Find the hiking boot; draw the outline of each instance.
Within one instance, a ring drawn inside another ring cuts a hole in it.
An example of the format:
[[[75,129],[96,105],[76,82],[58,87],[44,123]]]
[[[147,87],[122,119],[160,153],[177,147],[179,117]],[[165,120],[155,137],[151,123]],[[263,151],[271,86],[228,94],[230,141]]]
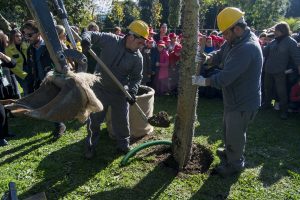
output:
[[[244,170],[244,166],[236,167],[233,166],[229,164],[223,164],[221,165],[217,166],[219,167],[214,168],[211,174],[212,175],[219,175],[223,178],[226,178],[235,174],[237,174],[243,171]]]
[[[0,146],[7,146],[8,144],[8,142],[4,139],[0,139]]]
[[[132,149],[128,146],[124,147],[119,147],[118,145],[117,150],[117,152],[122,154],[126,154]]]
[[[263,104],[260,108],[260,110],[268,110],[272,108],[272,105],[270,104],[265,104],[267,103]]]
[[[85,158],[90,159],[92,159],[95,155],[96,152],[94,147],[87,147],[85,153]]]
[[[55,127],[54,131],[52,133],[53,137],[56,139],[60,138],[64,133],[66,129],[66,126],[64,124],[60,124],[60,125]]]
[[[287,112],[282,112],[280,116],[280,119],[285,120],[289,119],[288,118],[288,116]]]
[[[10,133],[5,134],[4,137],[15,137],[17,135],[12,132],[8,132]]]
[[[216,154],[219,158],[223,159],[227,159],[226,153],[226,149],[224,148],[219,148],[216,150]]]

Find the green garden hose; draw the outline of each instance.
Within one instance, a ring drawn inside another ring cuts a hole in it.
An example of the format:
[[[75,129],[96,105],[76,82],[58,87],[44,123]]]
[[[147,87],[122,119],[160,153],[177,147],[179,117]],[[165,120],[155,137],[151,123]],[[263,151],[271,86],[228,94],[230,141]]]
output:
[[[126,154],[124,158],[123,158],[121,162],[121,166],[122,166],[126,165],[129,159],[130,158],[135,155],[135,154],[143,149],[144,149],[151,146],[158,145],[171,145],[172,143],[171,141],[165,140],[159,140],[157,141],[150,141],[142,144],[134,148]]]

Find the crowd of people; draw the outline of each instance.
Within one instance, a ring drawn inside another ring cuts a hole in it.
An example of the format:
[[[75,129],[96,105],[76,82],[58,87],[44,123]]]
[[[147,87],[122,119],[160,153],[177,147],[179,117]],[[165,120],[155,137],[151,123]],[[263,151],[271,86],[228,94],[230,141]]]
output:
[[[227,157],[227,162],[237,168],[244,168],[243,149],[245,145],[245,136],[241,136],[240,132],[245,132],[248,124],[254,117],[258,108],[265,109],[275,108],[281,110],[280,119],[288,119],[288,112],[300,112],[300,80],[299,76],[300,62],[300,32],[292,34],[287,23],[281,22],[263,32],[258,35],[251,31],[244,19],[244,13],[237,8],[229,8],[223,10],[218,16],[218,25],[220,32],[216,31],[207,32],[198,34],[199,48],[205,51],[199,56],[203,66],[199,75],[193,77],[193,84],[200,86],[199,94],[206,95],[208,90],[215,92],[224,99],[224,131],[228,133],[225,137],[225,151],[220,151],[223,157]],[[92,114],[87,122],[88,138],[88,150],[91,155],[99,138],[100,124],[103,122],[108,105],[113,109],[113,129],[116,134],[118,148],[123,152],[129,152],[129,143],[128,104],[134,104],[139,83],[152,87],[157,95],[177,95],[178,80],[181,67],[180,57],[182,49],[183,34],[168,31],[167,23],[160,24],[159,32],[155,32],[153,28],[140,20],[136,20],[129,25],[127,33],[122,33],[121,27],[115,27],[114,33],[103,33],[95,22],[91,22],[82,34],[82,43],[77,41],[77,49],[85,54],[90,47],[104,62],[122,84],[128,86],[128,92],[132,95],[131,99],[126,98],[103,72],[95,60],[87,54],[88,62],[87,73],[101,73],[104,86],[101,90],[101,100],[105,108],[104,112]],[[45,77],[54,67],[43,39],[35,21],[27,20],[20,29],[15,28],[8,33],[0,32],[0,100],[11,99],[18,99],[33,92],[38,88]],[[8,111],[0,104],[1,117],[0,138],[0,147],[8,144],[5,138],[10,136],[7,119]],[[56,30],[63,49],[72,48],[63,26],[56,24]],[[54,122],[53,136],[59,138],[67,128],[63,122]],[[219,169],[219,173],[229,173],[234,170],[226,165]],[[242,126],[232,126],[232,120],[238,121]],[[79,33],[79,29],[74,25],[73,30]],[[260,89],[262,89],[262,100],[260,100]],[[19,86],[22,88],[23,94],[20,93]],[[233,18],[232,13],[238,17]],[[239,112],[244,112],[240,117]]]

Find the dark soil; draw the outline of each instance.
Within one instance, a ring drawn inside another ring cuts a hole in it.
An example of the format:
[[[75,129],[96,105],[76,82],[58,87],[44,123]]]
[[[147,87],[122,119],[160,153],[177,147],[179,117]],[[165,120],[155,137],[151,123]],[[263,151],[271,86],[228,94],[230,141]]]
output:
[[[159,112],[148,119],[148,121],[152,126],[159,127],[169,127],[170,125],[170,120],[168,115],[167,112],[163,111],[161,111]]]
[[[169,146],[161,145],[152,147],[151,149],[152,150],[147,152],[145,156],[155,155],[155,161],[156,163],[160,163],[161,167],[168,168],[170,168],[177,173],[192,174],[203,173],[207,172],[213,160],[213,157],[212,152],[205,147],[201,145],[195,144],[193,144],[192,149],[192,154],[191,158],[185,168],[181,171],[178,170],[178,165],[173,156],[172,157],[171,147]]]

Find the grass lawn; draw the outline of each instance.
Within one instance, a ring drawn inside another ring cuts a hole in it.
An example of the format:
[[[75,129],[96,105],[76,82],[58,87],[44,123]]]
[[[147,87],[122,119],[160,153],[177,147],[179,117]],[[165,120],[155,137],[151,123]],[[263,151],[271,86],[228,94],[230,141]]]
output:
[[[248,131],[246,153],[247,169],[239,175],[225,179],[209,175],[210,170],[221,161],[215,156],[215,150],[222,145],[222,114],[223,108],[222,101],[218,99],[199,99],[198,112],[198,120],[194,142],[203,145],[213,152],[214,158],[209,171],[203,174],[184,174],[176,175],[174,171],[165,167],[156,161],[155,155],[143,152],[136,155],[127,166],[123,167],[118,166],[122,158],[115,150],[115,142],[109,138],[104,124],[100,141],[97,148],[97,156],[91,160],[86,160],[83,155],[84,147],[84,139],[87,134],[85,127],[76,122],[67,123],[67,134],[57,141],[53,141],[50,134],[53,127],[52,123],[24,118],[12,118],[9,122],[12,129],[18,136],[9,140],[10,146],[0,148],[0,196],[7,190],[9,181],[16,181],[19,198],[23,199],[37,193],[44,191],[49,199],[88,199],[111,200],[120,199],[124,200],[169,199],[215,200],[224,199],[300,199],[300,114],[292,114],[287,121],[279,120],[279,114],[275,111],[260,111]],[[156,98],[155,113],[160,110],[165,110],[174,118],[176,110],[176,98],[172,97]],[[155,128],[155,136],[160,139],[170,139],[172,134],[173,124],[169,129]]]

